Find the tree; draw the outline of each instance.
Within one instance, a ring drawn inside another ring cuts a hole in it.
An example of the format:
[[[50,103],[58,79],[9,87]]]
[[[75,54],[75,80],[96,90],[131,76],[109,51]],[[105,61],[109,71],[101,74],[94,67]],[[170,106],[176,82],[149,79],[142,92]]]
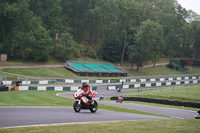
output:
[[[192,42],[193,46],[192,44],[193,54],[193,59],[196,59],[197,57],[200,58],[200,51],[199,53],[200,49],[200,22],[193,22],[192,25],[192,30],[191,28],[192,33],[191,31],[192,35],[192,40],[193,44]]]
[[[62,9],[60,4],[61,2],[61,0],[45,0],[41,1],[37,0],[30,0],[31,6],[30,4],[30,8],[34,13],[36,15],[42,19],[42,23],[45,28],[46,29],[50,31],[50,37],[51,35],[52,39],[55,39],[57,33],[61,33],[60,32],[62,25],[62,20],[61,15]]]
[[[143,53],[144,47],[141,45],[129,45],[128,47],[128,51],[127,51],[128,53],[129,61],[131,64],[131,71],[133,68],[133,64],[136,64],[137,68],[136,67],[136,71],[139,71],[139,68],[143,66],[143,63],[147,60],[147,56]]]
[[[139,17],[139,10],[137,8],[138,5],[137,4],[134,0],[123,0],[119,2],[119,15],[118,19],[119,19],[118,21],[119,25],[121,28],[122,33],[124,37],[123,40],[124,40],[123,43],[123,47],[121,57],[121,62],[120,64],[122,65],[124,58],[125,50],[128,45],[127,40],[128,33],[130,29],[130,28],[132,25],[136,25],[137,27],[137,21]]]
[[[114,26],[109,28],[111,29],[107,31],[106,30],[105,39],[101,49],[99,51],[99,56],[103,59],[107,61],[114,62],[119,61],[121,56],[122,42],[122,38],[119,33],[118,35],[120,29],[118,28],[120,27]]]
[[[148,20],[144,22],[143,22],[141,26],[142,30],[140,36],[141,40],[139,41],[143,41],[140,43],[145,43],[148,48],[148,54],[147,52],[149,59],[153,62],[153,66],[155,69],[155,63],[160,60],[161,54],[161,47],[164,47],[163,32],[162,26],[152,21]]]
[[[52,48],[50,44],[51,40],[48,33],[44,28],[42,25],[41,19],[33,15],[33,12],[29,10],[29,3],[25,0],[17,0],[16,2],[10,3],[6,3],[4,7],[4,15],[7,19],[7,22],[10,23],[10,29],[8,32],[4,43],[8,45],[9,43],[9,50],[8,48],[9,57],[13,58],[14,59],[19,59],[28,60],[30,59],[36,61],[40,61],[40,60],[44,61],[48,60],[51,49]]]
[[[133,64],[134,62],[137,66],[137,72],[139,69],[145,61],[150,60],[153,62],[153,67],[155,67],[155,63],[160,59],[161,52],[161,48],[163,45],[163,33],[162,26],[152,21],[148,20],[144,22],[143,21],[139,28],[138,32],[135,37],[135,39],[136,45],[130,45],[129,50],[129,61]]]
[[[60,36],[59,38],[58,36],[58,42],[56,46],[55,47],[54,56],[58,59],[64,61],[65,61],[73,57],[74,55],[74,54],[76,47],[77,44],[74,41],[72,37],[69,33],[65,32],[66,33],[62,33]]]

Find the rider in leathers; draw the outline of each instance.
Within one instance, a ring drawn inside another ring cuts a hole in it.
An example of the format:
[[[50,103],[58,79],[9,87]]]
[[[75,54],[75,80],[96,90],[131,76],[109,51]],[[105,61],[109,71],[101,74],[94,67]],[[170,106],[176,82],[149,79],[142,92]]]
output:
[[[90,100],[90,103],[92,103],[92,99],[91,95],[92,95],[89,85],[88,86],[87,82],[83,82],[82,84],[82,88],[81,88],[84,92],[84,96],[85,94],[86,98]]]

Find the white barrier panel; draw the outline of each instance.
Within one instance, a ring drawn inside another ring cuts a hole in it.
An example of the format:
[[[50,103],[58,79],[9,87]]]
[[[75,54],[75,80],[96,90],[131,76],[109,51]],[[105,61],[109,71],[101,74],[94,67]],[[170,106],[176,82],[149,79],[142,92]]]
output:
[[[63,91],[63,87],[55,87],[55,91]]]
[[[161,86],[161,83],[156,83],[156,86]]]
[[[77,91],[78,89],[78,87],[71,87],[71,91]]]
[[[65,79],[65,83],[74,83],[74,80],[69,79]]]
[[[96,80],[96,83],[103,83],[103,80]]]
[[[39,86],[38,85],[37,90],[46,90],[47,87],[45,86]]]
[[[11,81],[3,81],[4,86],[5,84],[8,85],[9,85],[13,82]]]
[[[146,79],[140,79],[141,82],[146,82]]]
[[[169,81],[172,81],[174,79],[172,78],[168,78]]]
[[[189,81],[185,81],[185,84],[189,84]]]
[[[166,85],[171,85],[171,82],[166,82]]]
[[[108,90],[116,90],[115,86],[108,86]]]
[[[140,84],[134,84],[134,88],[136,88],[140,87]]]
[[[185,81],[187,79],[189,79],[189,77],[185,77]]]
[[[177,77],[177,80],[181,80],[181,77]]]
[[[197,78],[193,76],[192,79],[196,79]]]
[[[124,79],[120,79],[120,82],[126,82],[126,80]]]
[[[22,81],[22,85],[26,85],[31,84],[31,81]]]
[[[165,78],[160,78],[160,81],[165,81]]]
[[[136,82],[136,79],[131,79],[130,82]]]
[[[193,83],[197,83],[199,81],[195,80],[194,79]]]
[[[48,80],[43,80],[45,81],[39,81],[39,84],[48,84]]]
[[[123,88],[129,88],[129,85],[123,85]]]
[[[20,91],[24,90],[28,90],[29,86],[19,86],[18,89]]]
[[[145,87],[146,86],[147,87],[151,87],[151,83],[146,83]]]
[[[155,81],[155,78],[151,79],[149,80],[151,81]]]
[[[177,80],[176,85],[180,85],[181,83],[182,82],[178,81]]]

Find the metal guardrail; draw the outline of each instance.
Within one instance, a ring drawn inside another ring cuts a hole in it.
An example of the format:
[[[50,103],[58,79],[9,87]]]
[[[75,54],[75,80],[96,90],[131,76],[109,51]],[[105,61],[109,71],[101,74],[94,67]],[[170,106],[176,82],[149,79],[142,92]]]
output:
[[[126,77],[122,77],[125,79],[138,78],[152,78],[150,77],[154,78],[165,77],[177,77],[181,76],[179,77],[190,76],[198,76],[199,75],[200,77],[200,73],[198,74],[188,74],[174,75],[161,75],[147,76],[138,76]]]

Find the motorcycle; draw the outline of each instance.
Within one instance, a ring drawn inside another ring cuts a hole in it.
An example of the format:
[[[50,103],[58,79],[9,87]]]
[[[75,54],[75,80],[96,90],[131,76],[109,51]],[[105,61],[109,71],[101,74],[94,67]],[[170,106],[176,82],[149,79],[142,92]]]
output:
[[[73,102],[73,107],[74,111],[78,113],[79,111],[80,113],[81,109],[88,109],[93,113],[95,113],[97,111],[98,107],[97,101],[94,99],[93,99],[90,101],[87,97],[86,99],[86,95],[82,92],[85,92],[81,89],[78,89],[76,93],[73,95],[75,99],[74,104]],[[97,94],[97,92],[93,91],[93,93],[92,91],[90,95],[92,98],[95,97]]]
[[[123,97],[118,97],[117,101],[115,102],[118,103],[122,103],[123,101]]]
[[[196,119],[200,119],[200,108],[199,110],[198,108],[197,113],[194,117]]]

